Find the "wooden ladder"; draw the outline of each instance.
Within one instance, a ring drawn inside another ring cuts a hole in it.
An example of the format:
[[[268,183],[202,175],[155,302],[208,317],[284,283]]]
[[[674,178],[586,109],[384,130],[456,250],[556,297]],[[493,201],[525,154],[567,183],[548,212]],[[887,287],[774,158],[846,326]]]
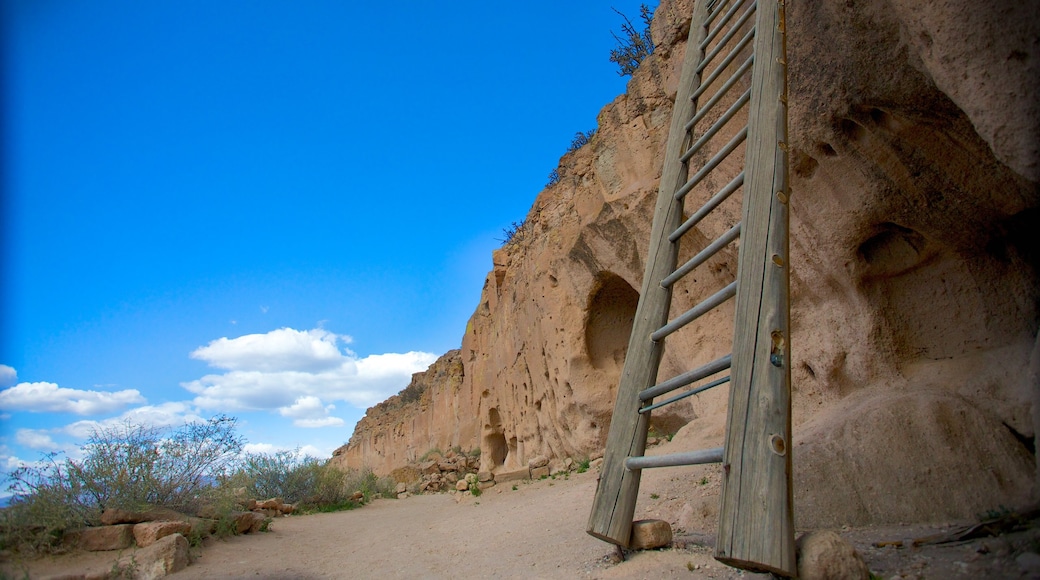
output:
[[[722,462],[721,502],[715,558],[728,565],[787,576],[795,575],[790,443],[791,439],[790,378],[786,74],[784,0],[697,0],[670,128],[643,284],[621,377],[594,503],[587,530],[593,536],[624,547],[629,545],[641,471],[645,468]],[[659,456],[644,456],[651,410],[725,383],[731,383],[724,447]],[[667,336],[736,296],[733,353],[658,383],[657,376]],[[740,237],[737,279],[687,311],[668,321],[674,284]],[[733,193],[743,187],[742,220],[677,268],[680,240]],[[716,191],[706,189],[708,175],[733,174],[743,151],[743,170]],[[684,221],[684,201],[692,190],[709,200]],[[748,123],[740,130],[725,126],[746,117]],[[656,403],[657,398],[692,385],[682,393]],[[733,135],[725,144],[713,142],[719,133]],[[696,385],[729,369],[730,375]],[[742,95],[732,89],[747,86]]]

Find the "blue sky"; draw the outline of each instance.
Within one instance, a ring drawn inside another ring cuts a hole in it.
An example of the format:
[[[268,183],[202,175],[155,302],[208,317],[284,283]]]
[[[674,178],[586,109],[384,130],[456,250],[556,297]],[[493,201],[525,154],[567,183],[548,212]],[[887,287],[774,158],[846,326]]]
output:
[[[371,2],[3,0],[2,290],[0,324],[0,470],[38,457],[40,452],[74,448],[93,427],[127,419],[166,425],[225,413],[234,415],[254,451],[300,447],[322,457],[346,441],[366,408],[401,389],[437,356],[458,346],[504,228],[523,217],[576,132],[595,128],[597,112],[626,88],[608,56],[621,21],[612,6],[636,18],[638,1],[523,2],[500,6],[483,2],[398,2],[388,11]]]

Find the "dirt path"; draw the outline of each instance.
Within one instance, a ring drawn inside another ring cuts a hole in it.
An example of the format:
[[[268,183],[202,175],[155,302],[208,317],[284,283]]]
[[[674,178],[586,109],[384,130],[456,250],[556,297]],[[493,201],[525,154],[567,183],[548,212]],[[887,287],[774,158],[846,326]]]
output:
[[[711,557],[718,498],[718,478],[711,468],[699,467],[703,472],[690,473],[690,468],[653,470],[644,475],[636,517],[657,517],[671,521],[678,533],[673,549],[628,554],[628,561],[618,562],[613,547],[584,533],[596,482],[595,471],[540,481],[502,484],[486,490],[482,496],[439,494],[415,496],[400,500],[378,500],[356,511],[277,518],[268,532],[205,542],[191,566],[171,577],[176,579],[247,578],[604,578],[766,578],[722,566]],[[874,542],[918,538],[942,531],[950,526],[905,526],[840,531],[862,554],[871,570],[881,578],[1040,578],[1040,530],[1033,529],[1011,535],[951,545],[909,549],[874,548]],[[29,578],[109,570],[118,553],[76,554],[29,562]],[[7,576],[21,578],[26,567],[8,568]]]

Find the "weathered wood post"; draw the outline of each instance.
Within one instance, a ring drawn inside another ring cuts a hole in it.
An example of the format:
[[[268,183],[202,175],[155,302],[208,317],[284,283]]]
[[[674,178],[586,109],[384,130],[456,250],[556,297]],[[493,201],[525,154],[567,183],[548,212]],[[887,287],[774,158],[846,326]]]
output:
[[[745,162],[744,218],[739,260],[732,377],[724,451],[720,515],[715,557],[721,562],[741,568],[794,576],[796,572],[793,522],[790,395],[791,381],[789,290],[787,141],[785,24],[783,0],[760,0],[758,4],[748,141]]]
[[[683,202],[675,198],[674,193],[687,180],[688,166],[678,159],[690,144],[690,137],[684,127],[694,114],[694,104],[689,96],[699,86],[696,69],[701,59],[685,57],[672,117],[664,164],[652,226],[649,253],[635,318],[617,394],[601,472],[587,529],[588,534],[621,546],[628,546],[639,486],[641,471],[626,469],[624,464],[627,457],[644,455],[650,413],[638,413],[641,404],[638,394],[656,381],[664,343],[650,341],[650,335],[666,323],[671,300],[671,287],[662,287],[661,281],[675,269],[679,247],[668,240],[668,234],[678,227],[682,219]],[[702,27],[691,30],[686,50],[697,50],[706,33]],[[694,22],[704,22],[707,3],[701,0],[695,9]]]

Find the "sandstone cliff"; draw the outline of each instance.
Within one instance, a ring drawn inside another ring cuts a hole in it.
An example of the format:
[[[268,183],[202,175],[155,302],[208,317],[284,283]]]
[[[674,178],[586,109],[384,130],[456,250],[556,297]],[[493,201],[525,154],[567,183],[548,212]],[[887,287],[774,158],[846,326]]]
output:
[[[964,0],[841,2],[788,3],[791,184],[792,340],[794,367],[796,517],[802,526],[933,520],[971,515],[997,506],[1022,503],[1036,480],[1034,417],[1039,388],[1027,369],[1036,348],[1040,298],[1040,155],[1037,151],[1040,117],[1035,97],[1040,71],[1040,26],[1029,4],[1002,0],[984,7]],[[461,345],[412,382],[422,396],[409,402],[394,399],[371,409],[334,461],[388,472],[431,448],[480,447],[484,470],[510,470],[539,454],[559,459],[601,453],[640,288],[657,182],[693,1],[663,0],[652,24],[659,48],[637,71],[624,94],[600,111],[598,132],[589,144],[561,159],[558,184],[540,192],[517,239],[499,251]],[[668,342],[661,379],[686,368],[685,360],[706,360],[730,352],[732,301]],[[690,445],[720,444],[727,392],[718,388],[653,416],[653,427],[668,434],[683,427]],[[708,269],[676,293],[672,312],[682,312],[734,278],[735,249],[715,256]],[[694,244],[702,245],[739,219],[739,205],[699,231]],[[687,206],[696,207],[710,192],[693,192]]]

